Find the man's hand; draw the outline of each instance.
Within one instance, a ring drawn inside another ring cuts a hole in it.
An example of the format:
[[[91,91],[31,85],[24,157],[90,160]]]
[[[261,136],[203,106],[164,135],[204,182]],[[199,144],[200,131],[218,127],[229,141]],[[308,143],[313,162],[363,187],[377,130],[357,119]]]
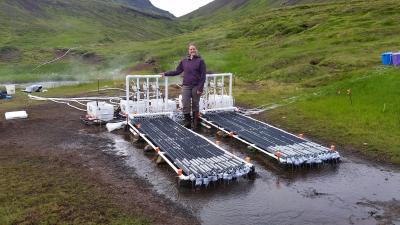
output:
[[[165,77],[165,72],[160,73],[161,76],[164,77]]]
[[[203,92],[198,90],[197,91],[197,95],[202,95]]]

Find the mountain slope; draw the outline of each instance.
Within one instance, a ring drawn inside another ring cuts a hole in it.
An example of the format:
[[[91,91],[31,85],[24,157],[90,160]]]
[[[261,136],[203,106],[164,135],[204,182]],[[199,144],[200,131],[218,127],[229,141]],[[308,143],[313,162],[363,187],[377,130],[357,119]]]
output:
[[[36,45],[48,42],[59,42],[54,39],[58,39],[65,46],[88,41],[92,42],[97,42],[103,39],[144,40],[154,39],[169,35],[175,34],[179,32],[176,25],[169,19],[154,14],[150,14],[135,10],[125,6],[97,0],[85,1],[72,0],[66,1],[56,0],[52,1],[48,0],[33,1],[27,0],[7,0],[0,2],[0,34],[4,37],[0,40],[0,44],[8,43],[10,44],[31,42]]]
[[[163,16],[169,18],[174,18],[174,15],[168,12],[169,11],[162,10],[156,7],[148,0],[103,0],[109,2],[109,1],[125,5],[133,9],[135,9],[139,11],[146,12],[152,14]]]
[[[170,18],[157,14],[150,13],[151,10],[143,12],[120,3],[101,0],[82,1],[78,0],[2,0],[0,6],[0,80],[12,81],[38,79],[71,79],[63,77],[65,73],[69,74],[86,73],[90,70],[96,71],[99,66],[106,66],[109,58],[113,58],[112,54],[99,51],[105,46],[121,42],[141,41],[158,39],[164,37],[171,36],[181,33],[179,25]],[[36,69],[39,65],[64,55],[71,48],[66,58]],[[130,60],[120,56],[124,60]]]
[[[228,19],[237,18],[248,17],[249,15],[260,14],[264,13],[267,10],[274,8],[288,6],[292,6],[304,4],[310,4],[332,2],[337,2],[342,0],[214,0],[214,1],[202,7],[195,11],[184,16],[180,20],[184,21],[189,20],[191,24],[195,23],[195,27],[202,25],[208,24],[212,24],[217,22],[221,22]]]
[[[145,47],[134,49],[145,49],[162,64],[164,70],[173,69],[176,61],[185,54],[185,44],[195,40],[210,72],[233,72],[237,78],[234,91],[238,104],[255,107],[261,106],[282,107],[269,111],[265,115],[270,121],[287,128],[295,133],[307,133],[326,143],[350,147],[371,156],[374,160],[384,160],[400,164],[400,100],[399,95],[400,67],[381,66],[381,54],[386,51],[399,51],[400,41],[399,11],[400,2],[396,0],[364,1],[337,1],[324,3],[262,8],[259,4],[261,0],[251,0],[236,8],[221,8],[233,12],[223,14],[220,10],[201,21],[194,19],[193,32],[177,37],[153,42]]]

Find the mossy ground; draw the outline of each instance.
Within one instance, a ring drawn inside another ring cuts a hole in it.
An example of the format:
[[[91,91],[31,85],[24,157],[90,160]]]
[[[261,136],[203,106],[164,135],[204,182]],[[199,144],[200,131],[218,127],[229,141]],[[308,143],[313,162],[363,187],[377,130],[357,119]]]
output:
[[[77,169],[67,164],[60,166],[60,162],[49,160],[48,158],[31,156],[32,157],[6,157],[3,153],[0,162],[0,223],[3,224],[131,224],[136,225],[143,224],[149,224],[145,219],[124,214],[112,201],[108,196],[97,187],[86,180]]]

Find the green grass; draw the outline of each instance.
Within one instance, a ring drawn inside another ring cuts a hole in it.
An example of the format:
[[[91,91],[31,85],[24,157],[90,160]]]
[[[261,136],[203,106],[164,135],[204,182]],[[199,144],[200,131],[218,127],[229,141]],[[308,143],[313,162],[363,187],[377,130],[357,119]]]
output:
[[[124,56],[132,54],[126,51],[122,54],[111,49],[115,42],[119,42],[152,40],[177,34],[181,32],[179,25],[170,19],[162,18],[158,16],[145,14],[104,1],[79,1],[75,0],[67,1],[37,1],[31,2],[17,1],[0,1],[0,8],[0,68],[0,82],[22,82],[36,80],[71,79],[76,80],[112,76],[115,69],[121,70],[131,58]],[[76,48],[74,52],[63,59],[36,69],[36,67],[57,57],[56,49]],[[82,60],[82,53],[89,51],[102,59],[99,63],[93,63]],[[11,49],[18,53],[10,58],[3,50]],[[112,50],[105,52],[100,50],[107,47]]]
[[[361,74],[351,79],[338,82],[326,87],[316,90],[315,94],[311,94],[299,99],[299,101],[275,110],[268,112],[266,118],[291,129],[296,132],[308,134],[310,136],[324,141],[329,144],[335,144],[345,147],[350,147],[357,151],[362,152],[375,159],[400,164],[400,102],[399,95],[400,75],[399,70],[391,68],[381,68],[377,70]],[[352,94],[347,94],[349,89]]]
[[[134,225],[145,224],[149,224],[143,219],[130,216],[123,213],[113,204],[108,196],[100,191],[98,188],[86,181],[83,177],[79,176],[80,172],[67,166],[61,166],[57,165],[52,161],[38,157],[16,158],[0,158],[0,224],[130,224]]]
[[[389,50],[395,51],[400,44],[400,39],[397,34],[400,30],[395,21],[400,18],[395,9],[400,2],[390,1],[352,1],[256,10],[254,14],[247,16],[241,15],[236,18],[228,18],[218,24],[205,24],[193,32],[166,40],[155,41],[137,49],[144,49],[158,58],[163,70],[172,69],[177,58],[170,59],[180,53],[177,46],[196,40],[211,72],[233,72],[240,80],[234,90],[238,105],[251,106],[270,105],[274,103],[286,105],[267,113],[269,122],[282,124],[286,128],[308,134],[326,142],[355,149],[375,159],[400,164],[399,117],[399,108],[398,91],[400,68],[381,68],[380,56],[382,52]],[[349,104],[349,98],[346,94],[347,89],[351,89],[353,103]],[[153,46],[164,51],[153,51]],[[336,94],[337,89],[341,89],[341,95]]]
[[[396,51],[400,45],[400,25],[398,27],[400,2],[396,0],[366,1],[324,1],[320,4],[307,4],[284,7],[280,7],[281,1],[253,0],[240,8],[222,8],[203,20],[204,16],[194,17],[190,21],[186,18],[176,21],[171,34],[158,35],[161,39],[146,41],[154,37],[150,35],[142,39],[129,36],[116,27],[111,26],[112,33],[92,31],[90,27],[86,27],[89,33],[59,32],[57,38],[52,38],[36,47],[22,36],[14,40],[14,34],[4,34],[8,39],[7,46],[23,49],[23,57],[19,60],[2,64],[0,68],[0,82],[23,82],[29,80],[58,79],[90,80],[103,79],[120,79],[127,73],[145,73],[146,71],[123,70],[153,58],[157,64],[148,73],[155,73],[174,69],[179,61],[186,53],[186,43],[196,42],[210,72],[233,72],[238,79],[234,92],[238,103],[247,106],[269,105],[275,103],[287,105],[270,112],[272,121],[284,123],[286,127],[294,129],[311,130],[313,136],[344,145],[349,144],[361,151],[371,155],[375,152],[382,152],[388,161],[398,162],[399,142],[395,137],[398,114],[393,105],[396,101],[396,89],[395,85],[396,74],[400,74],[400,69],[382,69],[380,59],[382,51]],[[33,71],[36,66],[54,57],[54,48],[67,46],[62,43],[80,44],[79,51],[96,53],[105,59],[99,64],[89,64],[81,61],[79,57],[60,61]],[[353,105],[348,106],[348,97],[342,93],[347,87],[353,90]],[[70,19],[71,26],[86,26],[84,21]],[[65,24],[55,22],[57,29],[68,31]],[[107,34],[113,42],[99,42]],[[292,115],[296,115],[285,120],[280,120],[280,115]],[[110,22],[122,19],[113,13]],[[33,40],[42,40],[40,35],[36,32]],[[338,89],[343,89],[340,95],[331,94]],[[65,12],[61,15],[69,20],[69,14]],[[362,85],[367,86],[369,91],[362,90]],[[153,21],[156,28],[159,21]],[[99,27],[96,21],[94,29]],[[385,74],[382,78],[376,74]],[[379,94],[374,97],[372,91]],[[306,0],[301,3],[313,2]],[[106,24],[105,20],[98,23]]]

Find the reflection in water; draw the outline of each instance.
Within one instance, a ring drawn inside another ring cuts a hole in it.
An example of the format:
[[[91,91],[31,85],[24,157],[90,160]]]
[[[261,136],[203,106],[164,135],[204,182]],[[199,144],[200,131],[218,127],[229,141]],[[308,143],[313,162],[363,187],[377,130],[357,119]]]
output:
[[[399,221],[400,214],[393,211],[393,207],[384,206],[386,201],[390,204],[398,204],[396,209],[400,209],[400,173],[390,169],[369,165],[365,162],[357,162],[352,159],[344,158],[340,164],[326,164],[319,167],[296,169],[281,167],[274,162],[267,159],[261,154],[249,152],[244,145],[230,139],[218,138],[209,133],[202,133],[212,141],[220,140],[222,147],[243,158],[250,156],[258,174],[252,179],[242,178],[229,184],[221,183],[200,189],[180,188],[177,184],[176,174],[166,165],[156,165],[152,160],[153,154],[146,154],[143,150],[144,144],[132,144],[120,135],[105,133],[104,135],[114,141],[114,145],[108,150],[115,154],[124,156],[126,166],[135,168],[136,173],[149,181],[157,192],[183,205],[194,213],[198,215],[203,224],[217,225],[232,224],[373,224],[387,222],[394,223]],[[376,201],[380,204],[372,204]]]

